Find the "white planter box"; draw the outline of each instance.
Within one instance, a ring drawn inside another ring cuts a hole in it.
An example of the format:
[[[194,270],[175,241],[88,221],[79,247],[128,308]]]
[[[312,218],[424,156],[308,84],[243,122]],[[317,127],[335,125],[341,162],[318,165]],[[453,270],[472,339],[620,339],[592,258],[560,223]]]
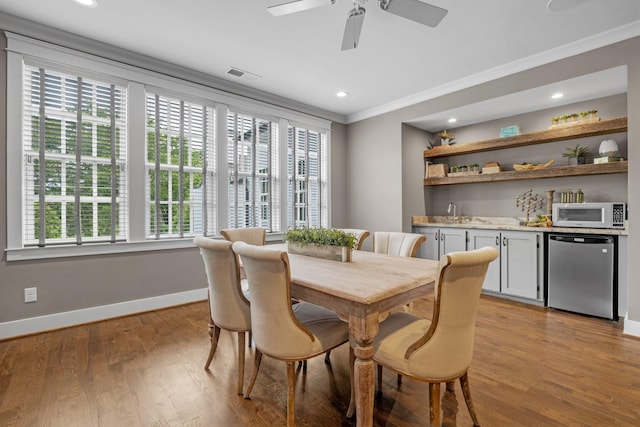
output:
[[[351,262],[351,249],[346,247],[330,246],[317,245],[312,243],[304,244],[293,242],[287,242],[287,252],[294,254],[298,254],[320,258],[345,262]]]

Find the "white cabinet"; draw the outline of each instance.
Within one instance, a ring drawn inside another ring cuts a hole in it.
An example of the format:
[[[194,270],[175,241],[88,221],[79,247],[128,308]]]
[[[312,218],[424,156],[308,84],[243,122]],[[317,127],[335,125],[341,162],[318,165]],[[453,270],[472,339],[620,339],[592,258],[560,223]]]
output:
[[[439,260],[445,253],[460,251],[466,251],[466,229],[452,228],[416,227],[413,231],[425,235],[426,240],[421,246],[418,253],[418,257],[426,259],[430,259]]]
[[[469,239],[469,250],[473,250],[485,247],[494,247],[499,250],[501,246],[500,242],[501,232],[494,230],[486,230],[474,229],[468,231]],[[483,289],[486,290],[499,293],[501,289],[500,254],[499,254],[497,259],[490,263],[487,271],[483,285]]]
[[[515,297],[543,301],[542,287],[543,271],[543,261],[542,232],[482,230],[473,229],[468,231],[469,239],[469,250],[489,246],[498,248],[500,252],[498,259],[490,264],[483,287],[485,290]]]

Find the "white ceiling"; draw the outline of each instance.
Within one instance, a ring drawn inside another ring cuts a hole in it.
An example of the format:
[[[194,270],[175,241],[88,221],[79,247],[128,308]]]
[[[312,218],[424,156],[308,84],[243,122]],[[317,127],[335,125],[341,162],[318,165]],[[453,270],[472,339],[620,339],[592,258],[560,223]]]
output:
[[[426,27],[380,10],[374,0],[364,4],[367,10],[359,48],[341,52],[340,47],[347,13],[354,6],[350,0],[340,0],[335,4],[290,15],[275,17],[267,12],[267,7],[287,0],[99,0],[96,8],[83,7],[70,0],[0,0],[0,13],[12,15],[170,62],[223,79],[332,113],[347,123],[367,117],[621,40],[640,35],[640,0],[553,0],[578,4],[568,11],[552,13],[546,8],[548,0],[429,0],[433,4],[448,9],[449,13],[436,28]],[[231,66],[262,76],[253,82],[226,74]],[[334,96],[339,89],[350,93],[345,99]]]

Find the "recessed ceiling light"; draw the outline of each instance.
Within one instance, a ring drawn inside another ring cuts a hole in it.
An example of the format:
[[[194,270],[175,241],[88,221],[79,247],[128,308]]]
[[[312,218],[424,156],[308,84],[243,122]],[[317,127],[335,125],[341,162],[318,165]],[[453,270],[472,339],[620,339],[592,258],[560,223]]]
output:
[[[336,93],[336,96],[341,98],[344,97],[348,96],[349,94],[348,92],[344,91],[340,91]]]
[[[73,0],[77,3],[84,6],[89,7],[96,7],[97,5],[97,1],[95,0]]]
[[[455,118],[449,118],[448,121],[449,123],[453,123],[457,122],[457,119]]]
[[[552,99],[558,99],[563,97],[565,95],[562,93],[556,93],[551,96]]]

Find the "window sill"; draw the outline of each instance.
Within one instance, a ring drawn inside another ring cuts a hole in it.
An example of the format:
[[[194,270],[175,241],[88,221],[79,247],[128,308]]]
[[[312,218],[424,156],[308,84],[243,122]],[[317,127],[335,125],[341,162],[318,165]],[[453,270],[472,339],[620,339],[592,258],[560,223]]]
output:
[[[6,249],[6,261],[19,261],[60,258],[101,255],[166,250],[193,248],[194,246],[192,238],[183,238],[185,239],[152,240],[148,241],[120,243],[111,244],[107,243],[87,244],[78,246],[70,245],[66,245],[47,247],[43,248],[35,247],[12,249]],[[267,243],[282,243],[282,233],[275,233],[266,235]]]

